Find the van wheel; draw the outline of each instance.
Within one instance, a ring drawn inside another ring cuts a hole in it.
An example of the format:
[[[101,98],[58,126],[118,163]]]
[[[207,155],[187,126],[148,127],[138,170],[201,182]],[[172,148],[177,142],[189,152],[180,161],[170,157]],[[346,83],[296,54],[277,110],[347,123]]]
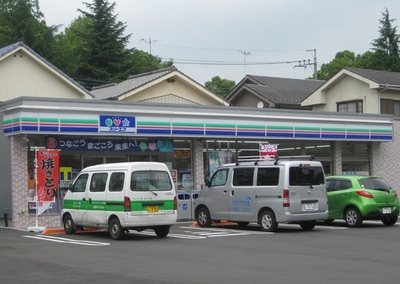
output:
[[[76,231],[76,227],[74,222],[71,216],[71,215],[67,214],[63,219],[64,230],[66,234],[74,234]]]
[[[262,212],[259,217],[259,222],[261,229],[262,230],[268,232],[273,232],[277,230],[278,224],[276,221],[274,213],[270,210],[266,210]]]
[[[315,227],[316,223],[316,221],[303,221],[305,222],[301,222],[299,223],[302,229],[307,230],[311,230]]]
[[[237,222],[237,224],[241,227],[245,227],[250,223],[248,222]]]
[[[109,223],[109,233],[112,239],[117,240],[119,240],[123,238],[124,236],[124,230],[120,224],[118,218],[113,218]]]
[[[391,217],[386,217],[381,219],[382,223],[387,226],[391,226],[395,224],[398,220],[398,216],[393,216]]]
[[[169,234],[170,226],[160,226],[155,228],[154,229],[154,230],[157,236],[161,238],[163,238],[167,236]]]
[[[197,222],[200,227],[210,227],[211,225],[211,217],[208,209],[204,207],[203,207],[199,209],[198,209],[196,217]]]
[[[348,227],[357,227],[361,226],[362,222],[363,222],[363,218],[360,212],[355,207],[351,207],[347,209],[345,213],[345,221]]]
[[[328,225],[333,223],[334,221],[334,219],[327,219],[323,221],[324,223],[324,224]]]

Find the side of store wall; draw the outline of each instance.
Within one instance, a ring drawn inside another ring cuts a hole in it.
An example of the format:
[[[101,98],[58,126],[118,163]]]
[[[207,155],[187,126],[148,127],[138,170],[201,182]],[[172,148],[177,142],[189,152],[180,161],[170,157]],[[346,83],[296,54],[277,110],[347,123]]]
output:
[[[400,148],[400,119],[394,119],[394,130],[393,132],[394,136],[392,141],[383,143],[373,143],[371,159],[371,163],[372,167],[371,172],[372,175],[380,176],[387,180],[392,187],[397,190],[400,197],[400,150],[395,150]]]
[[[35,227],[36,223],[36,216],[33,214],[29,214],[27,208],[28,195],[27,182],[27,167],[28,163],[27,146],[27,142],[23,139],[23,135],[15,135],[10,137],[11,141],[11,166],[12,172],[11,177],[12,199],[12,225],[9,226],[17,229],[26,230],[30,227]],[[38,225],[41,227],[59,227],[61,224],[59,214],[48,214],[44,213],[38,217]]]

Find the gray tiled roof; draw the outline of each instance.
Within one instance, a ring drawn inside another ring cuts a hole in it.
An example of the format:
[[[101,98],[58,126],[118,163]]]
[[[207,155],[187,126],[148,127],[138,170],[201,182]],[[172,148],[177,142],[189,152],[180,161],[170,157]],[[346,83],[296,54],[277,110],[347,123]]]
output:
[[[245,84],[245,86],[256,92],[260,95],[269,100],[277,104],[299,104],[321,86],[326,82],[321,80],[297,79],[292,79],[275,77],[257,76],[250,75],[248,76],[257,81],[262,85]]]
[[[115,84],[110,84],[93,88],[92,93],[95,97],[95,99],[103,100],[105,99],[114,98],[120,96],[140,87],[145,85],[152,81],[153,81],[170,73],[177,70],[173,65],[172,67],[167,68],[146,73],[131,76],[126,80],[122,82]]]
[[[396,72],[382,71],[363,69],[346,67],[345,69],[350,71],[363,77],[377,83],[381,85],[385,85],[387,84],[390,86],[399,86],[400,88],[400,73]]]
[[[22,42],[18,42],[2,48],[0,48],[0,57],[2,57],[13,52],[16,49],[20,47],[24,47],[26,49],[41,61],[47,65],[54,70],[73,84],[91,97],[95,97],[91,93],[78,83],[66,74],[44,58],[24,43]]]

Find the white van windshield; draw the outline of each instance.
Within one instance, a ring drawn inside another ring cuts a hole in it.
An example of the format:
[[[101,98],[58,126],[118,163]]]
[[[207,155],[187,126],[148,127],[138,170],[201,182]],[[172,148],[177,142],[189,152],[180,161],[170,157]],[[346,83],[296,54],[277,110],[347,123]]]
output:
[[[130,187],[132,191],[168,191],[172,189],[171,181],[168,173],[164,171],[136,171],[131,173],[131,185]]]

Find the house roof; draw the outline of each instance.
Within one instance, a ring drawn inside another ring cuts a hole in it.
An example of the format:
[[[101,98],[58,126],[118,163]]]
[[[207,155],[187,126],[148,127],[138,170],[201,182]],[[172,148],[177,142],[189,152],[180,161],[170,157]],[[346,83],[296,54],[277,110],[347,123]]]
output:
[[[225,99],[230,102],[244,90],[250,91],[254,94],[265,99],[266,100],[272,102],[276,105],[281,104],[285,104],[300,105],[300,103],[322,85],[323,85],[325,81],[304,79],[294,79],[275,77],[261,76],[247,75],[231,92]]]
[[[210,91],[200,84],[191,78],[180,72],[176,67],[172,66],[172,67],[131,76],[126,80],[120,83],[110,84],[93,88],[92,93],[96,97],[94,98],[99,100],[112,99],[118,99],[118,98],[126,95],[130,96],[144,89],[153,85],[162,80],[171,80],[172,82],[178,78],[212,99],[222,105],[228,106],[228,103],[217,95]]]
[[[116,98],[136,89],[143,86],[177,70],[173,65],[172,67],[140,74],[136,75],[129,76],[128,79],[119,83],[109,84],[95,87],[91,90],[96,99],[103,100],[105,99]]]
[[[395,72],[374,70],[355,68],[345,67],[334,76],[322,85],[306,99],[302,103],[303,106],[307,106],[318,105],[326,104],[326,91],[328,90],[340,82],[344,77],[350,77],[365,83],[370,89],[381,90],[387,89],[396,90],[396,91],[400,90],[400,72]]]
[[[400,87],[400,73],[396,72],[382,71],[365,69],[353,68],[346,67],[345,69],[356,74],[372,81],[379,84],[380,85],[387,85],[393,87]]]
[[[23,42],[18,42],[7,46],[0,48],[0,61],[17,51],[23,49],[41,64],[46,67],[50,69],[61,78],[69,83],[80,91],[90,96],[90,97],[94,97],[93,94],[78,83],[54,65],[37,53]]]

